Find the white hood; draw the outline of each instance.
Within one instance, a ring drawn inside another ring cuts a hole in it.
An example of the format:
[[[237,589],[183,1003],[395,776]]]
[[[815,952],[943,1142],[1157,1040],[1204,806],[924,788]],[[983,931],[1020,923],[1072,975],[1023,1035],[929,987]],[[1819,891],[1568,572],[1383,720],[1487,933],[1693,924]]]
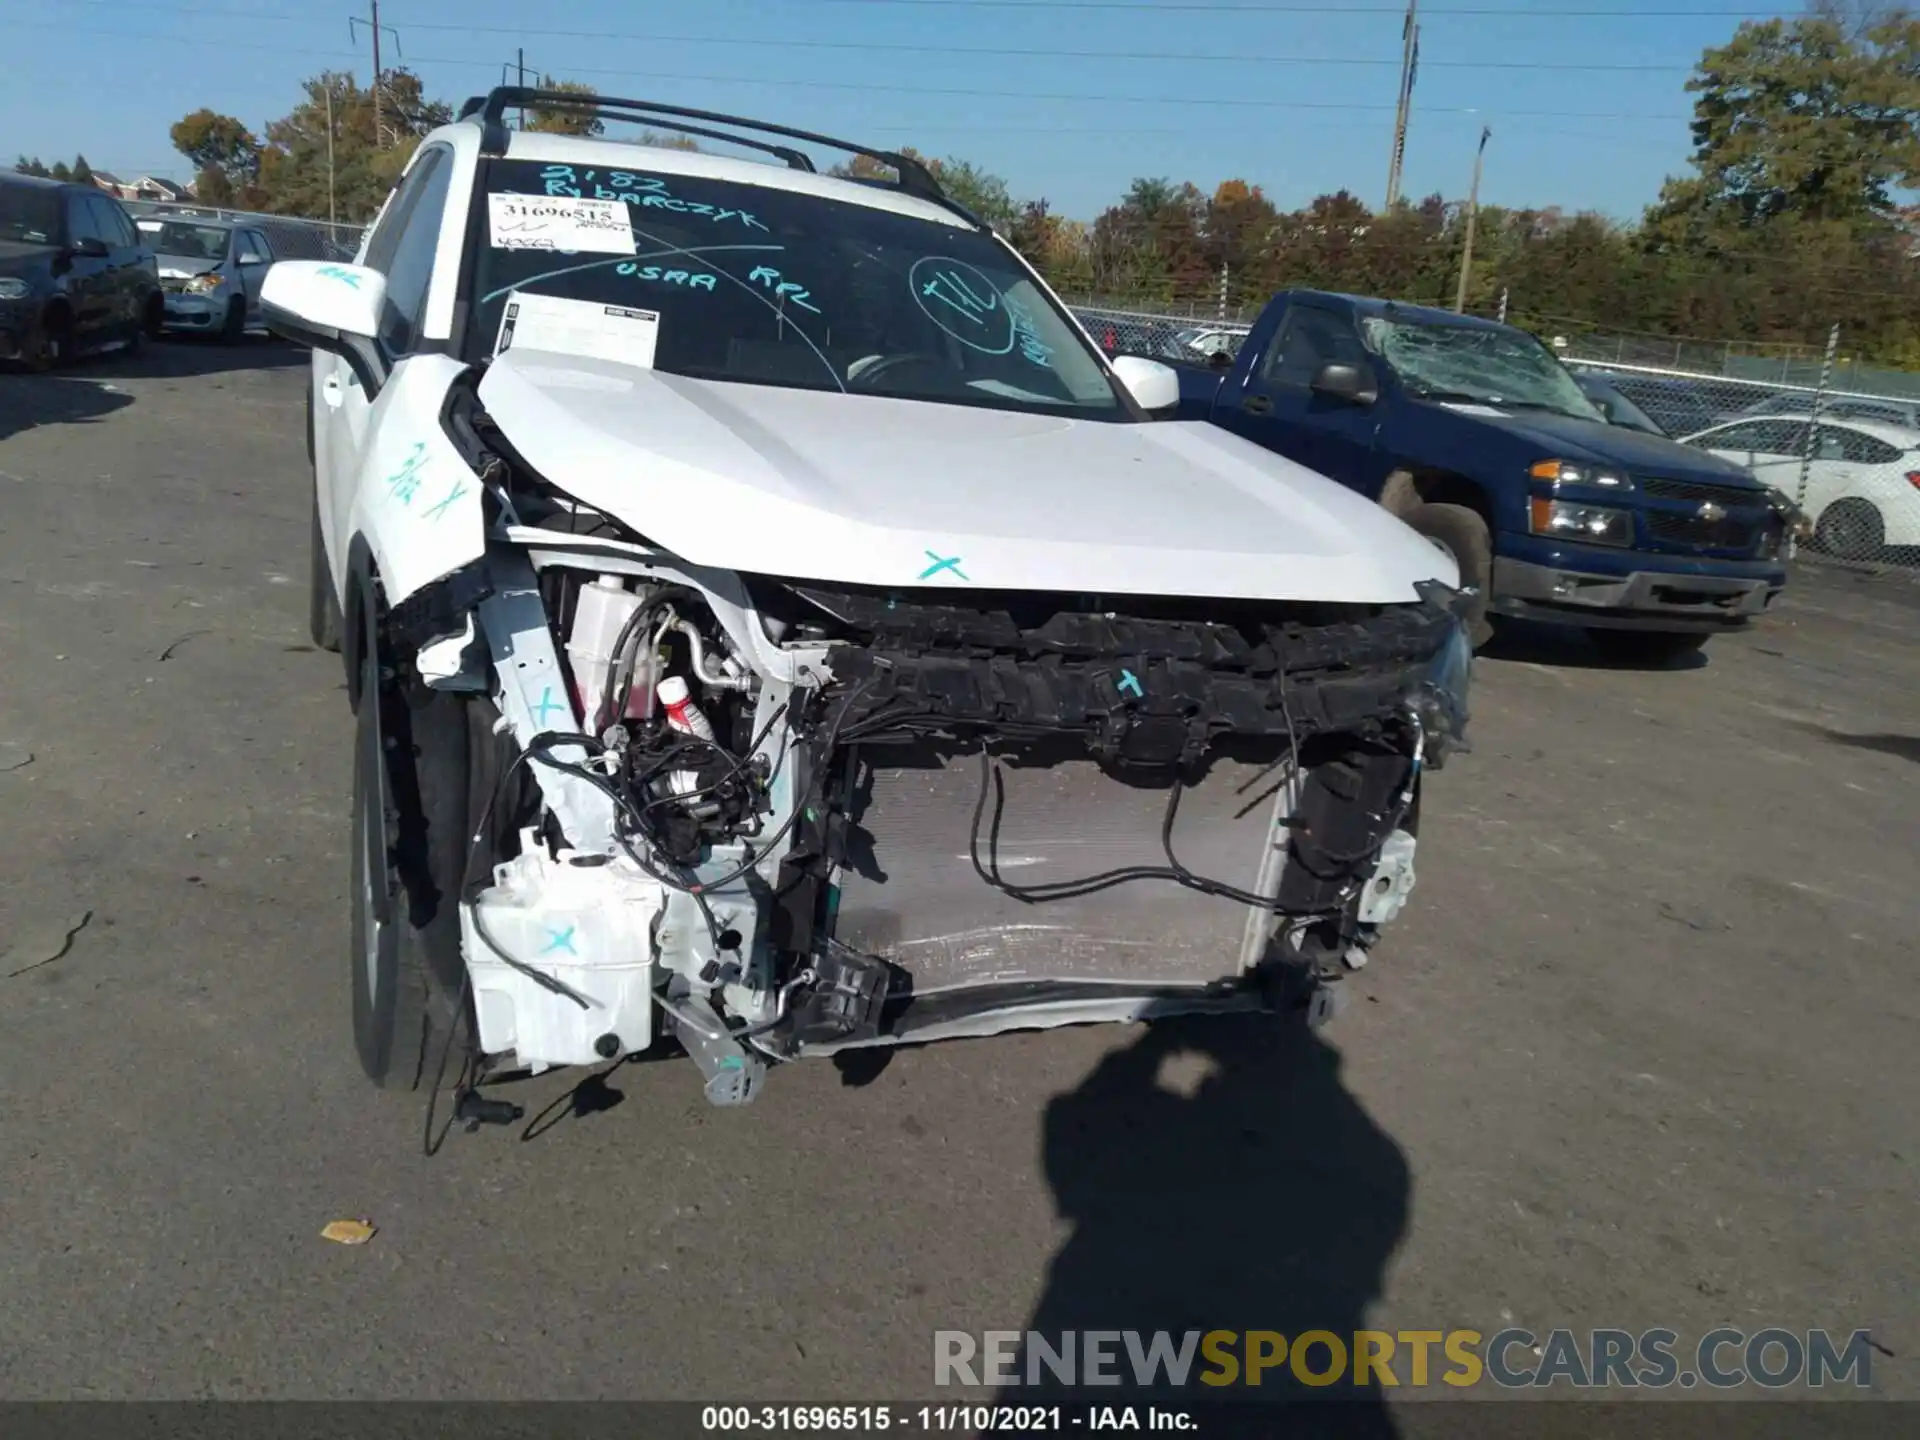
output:
[[[479,396],[512,445],[546,480],[691,563],[744,572],[887,587],[918,585],[1372,603],[1412,601],[1422,578],[1458,584],[1455,564],[1424,539],[1357,493],[1205,423],[1109,424],[973,407],[699,380],[597,360],[514,349],[492,362]]]

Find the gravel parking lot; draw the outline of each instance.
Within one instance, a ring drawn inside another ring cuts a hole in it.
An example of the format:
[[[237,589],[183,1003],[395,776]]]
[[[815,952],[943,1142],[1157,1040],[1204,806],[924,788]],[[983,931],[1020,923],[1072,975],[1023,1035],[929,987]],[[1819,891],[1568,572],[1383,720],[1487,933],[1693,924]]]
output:
[[[708,1109],[689,1064],[631,1065],[527,1144],[514,1132],[455,1133],[436,1159],[421,1156],[422,1103],[363,1085],[348,1034],[345,877],[350,733],[338,660],[310,650],[304,625],[309,483],[301,436],[304,357],[265,342],[239,350],[176,344],[49,378],[0,376],[0,1080],[9,1113],[0,1124],[0,1392],[8,1396],[897,1398],[930,1394],[934,1329],[1475,1327],[1871,1328],[1880,1390],[1919,1399],[1920,1265],[1913,1242],[1920,1111],[1915,1103],[1920,584],[1803,568],[1775,617],[1684,671],[1624,672],[1549,634],[1519,634],[1476,668],[1474,748],[1431,782],[1415,901],[1335,1024],[1317,1037],[1270,1023],[1080,1030],[904,1051],[882,1066],[796,1065],[743,1112]],[[360,1249],[318,1239],[326,1221],[369,1216],[379,1233]],[[518,1086],[531,1109],[563,1096],[577,1075]]]

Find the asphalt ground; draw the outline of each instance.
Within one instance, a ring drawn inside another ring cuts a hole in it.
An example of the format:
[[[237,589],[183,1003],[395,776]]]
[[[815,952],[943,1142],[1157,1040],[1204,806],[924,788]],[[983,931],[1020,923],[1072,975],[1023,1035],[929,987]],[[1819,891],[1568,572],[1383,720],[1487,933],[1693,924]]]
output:
[[[349,1033],[346,887],[350,729],[338,659],[310,650],[304,620],[309,485],[302,443],[303,356],[262,341],[236,350],[184,343],[46,378],[0,375],[0,1396],[27,1397],[857,1398],[931,1396],[935,1329],[1531,1327],[1871,1329],[1877,1390],[1919,1399],[1920,1261],[1916,1259],[1916,799],[1920,797],[1920,585],[1803,566],[1777,612],[1749,634],[1716,639],[1699,669],[1607,669],[1575,639],[1523,632],[1476,666],[1474,748],[1430,781],[1414,900],[1335,1023],[1317,1036],[1273,1023],[1091,1028],[906,1050],[882,1066],[795,1065],[745,1111],[709,1109],[688,1063],[627,1066],[540,1132],[457,1133],[427,1160],[420,1097],[372,1092],[357,1073]],[[378,1226],[364,1247],[325,1243],[320,1227],[347,1216]],[[532,1109],[565,1097],[575,1073],[518,1087]]]

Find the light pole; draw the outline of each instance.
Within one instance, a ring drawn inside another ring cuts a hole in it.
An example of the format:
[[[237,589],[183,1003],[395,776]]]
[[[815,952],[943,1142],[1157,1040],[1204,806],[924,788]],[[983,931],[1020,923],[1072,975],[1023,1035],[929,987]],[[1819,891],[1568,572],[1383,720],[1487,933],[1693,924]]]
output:
[[[1477,151],[1468,205],[1462,260],[1455,305],[1455,313],[1464,313],[1467,299],[1477,219],[1477,203],[1485,150],[1491,132],[1489,127],[1483,126]]]

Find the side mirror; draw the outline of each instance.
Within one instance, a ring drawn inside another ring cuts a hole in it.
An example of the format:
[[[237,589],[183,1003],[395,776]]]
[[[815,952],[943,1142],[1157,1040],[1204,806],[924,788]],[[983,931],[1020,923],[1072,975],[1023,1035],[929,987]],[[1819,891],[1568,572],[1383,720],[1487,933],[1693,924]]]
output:
[[[1141,408],[1151,414],[1170,412],[1178,407],[1180,397],[1178,372],[1166,365],[1140,356],[1119,356],[1111,362],[1114,373]]]
[[[1323,365],[1315,375],[1310,386],[1312,392],[1334,399],[1358,405],[1371,405],[1379,396],[1371,377],[1354,365],[1332,361]]]
[[[97,237],[87,237],[76,241],[72,248],[76,256],[87,258],[107,258],[110,252],[105,242]]]
[[[385,302],[386,280],[380,272],[361,266],[330,261],[278,261],[268,269],[260,294],[264,321],[272,332],[292,342],[338,355],[349,365],[369,400],[377,393],[385,377],[386,367],[375,340]]]
[[[237,256],[237,263],[243,267],[256,266],[267,263],[265,257],[253,251],[244,251]]]

